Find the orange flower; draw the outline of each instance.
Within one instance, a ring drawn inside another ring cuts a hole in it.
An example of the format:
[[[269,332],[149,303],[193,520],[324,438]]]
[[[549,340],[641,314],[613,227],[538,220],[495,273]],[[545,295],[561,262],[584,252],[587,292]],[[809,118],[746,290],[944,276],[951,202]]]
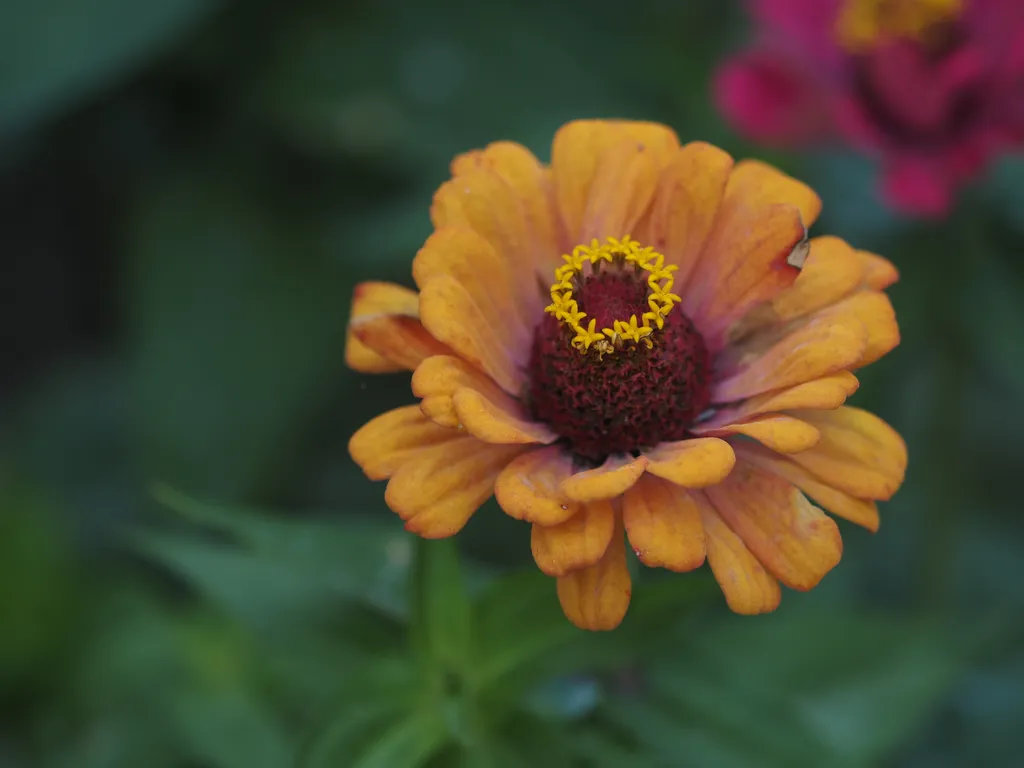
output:
[[[902,482],[907,459],[904,443],[893,429],[870,413],[842,405],[859,383],[850,371],[880,358],[900,342],[894,311],[882,290],[898,278],[890,262],[831,237],[805,238],[821,207],[813,190],[761,162],[739,162],[707,143],[680,144],[671,129],[646,123],[587,121],[567,124],[555,136],[549,168],[517,144],[501,142],[454,159],[451,178],[435,194],[431,214],[435,230],[412,262],[418,293],[390,283],[363,283],[355,291],[346,355],[349,366],[369,374],[413,369],[412,388],[420,403],[382,414],[352,436],[349,452],[370,479],[389,479],[384,499],[414,533],[430,538],[453,536],[492,493],[508,515],[532,523],[532,551],[539,568],[557,579],[557,591],[567,618],[583,629],[612,629],[624,618],[631,592],[624,537],[644,564],[688,572],[707,560],[733,611],[750,614],[772,611],[780,601],[780,584],[808,591],[839,561],[843,549],[837,525],[807,498],[872,531],[879,525],[876,500],[890,499]]]

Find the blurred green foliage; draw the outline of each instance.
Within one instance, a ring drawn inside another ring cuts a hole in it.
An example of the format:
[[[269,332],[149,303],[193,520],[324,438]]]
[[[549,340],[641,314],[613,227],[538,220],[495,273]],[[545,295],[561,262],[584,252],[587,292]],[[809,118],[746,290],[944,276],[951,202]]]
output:
[[[876,203],[871,164],[842,152],[768,156],[730,136],[709,106],[708,79],[715,63],[741,36],[739,9],[711,0],[573,4],[369,1],[48,0],[0,5],[0,310],[5,328],[0,396],[0,766],[51,768],[212,768],[481,766],[1011,766],[1024,751],[1024,541],[1017,484],[1024,439],[1024,165],[1010,158],[967,195],[950,221],[927,224],[899,220]],[[345,454],[348,437],[369,415],[409,401],[408,376],[368,378],[344,370],[342,348],[351,287],[368,277],[409,282],[410,259],[429,231],[428,204],[454,153],[507,137],[545,156],[555,128],[579,116],[625,116],[667,122],[685,139],[708,139],[737,154],[763,156],[812,183],[826,202],[818,232],[833,232],[894,259],[903,275],[892,291],[904,339],[899,350],[864,372],[856,402],[879,412],[906,436],[912,459],[905,488],[885,509],[877,536],[844,525],[845,560],[812,594],[787,594],[777,614],[756,619],[729,616],[706,570],[685,576],[638,572],[633,606],[619,631],[601,636],[580,634],[561,615],[552,583],[530,564],[528,529],[486,504],[455,544],[411,540]]]

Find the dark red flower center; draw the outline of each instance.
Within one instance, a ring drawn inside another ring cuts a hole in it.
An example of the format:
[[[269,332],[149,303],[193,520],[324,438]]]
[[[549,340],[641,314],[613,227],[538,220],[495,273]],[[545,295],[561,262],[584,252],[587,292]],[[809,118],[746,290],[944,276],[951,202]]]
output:
[[[529,366],[530,379],[526,396],[533,418],[549,425],[578,457],[597,464],[613,453],[629,453],[667,441],[683,439],[697,416],[704,410],[710,399],[710,359],[703,338],[678,305],[664,316],[663,327],[638,340],[618,341],[611,350],[595,345],[584,350],[573,344],[574,330],[557,317],[547,313],[535,330]],[[574,296],[579,308],[598,329],[614,327],[615,322],[650,315],[651,291],[646,272],[628,267],[604,269],[578,279]]]

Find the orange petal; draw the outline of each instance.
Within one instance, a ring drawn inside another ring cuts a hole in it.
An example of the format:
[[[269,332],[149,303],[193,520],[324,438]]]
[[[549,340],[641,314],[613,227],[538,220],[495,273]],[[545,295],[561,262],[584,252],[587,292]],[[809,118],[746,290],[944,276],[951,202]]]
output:
[[[385,282],[363,282],[355,287],[351,308],[350,325],[346,339],[345,356],[346,364],[355,370],[366,373],[383,373],[404,370],[405,366],[394,361],[371,348],[358,339],[351,327],[351,322],[376,316],[390,316],[394,315],[416,317],[418,313],[419,298],[416,292],[399,285]]]
[[[488,320],[495,325],[495,331],[507,348],[514,350],[527,350],[532,338],[532,329],[538,314],[542,311],[541,296],[530,270],[516,269],[516,262],[495,249],[487,240],[469,228],[447,227],[434,231],[413,260],[413,276],[422,292],[432,280],[447,276],[462,286]]]
[[[529,150],[513,142],[495,142],[485,148],[461,155],[453,161],[451,170],[454,176],[463,176],[478,171],[490,171],[502,179],[520,202],[531,237],[528,243],[528,252],[519,254],[515,263],[524,264],[533,260],[535,271],[550,282],[551,271],[559,264],[562,251],[561,238],[555,213],[554,198],[550,170],[539,163]]]
[[[703,423],[694,431],[707,432],[736,422],[747,421],[750,417],[794,408],[811,409],[834,409],[842,405],[859,387],[859,382],[855,376],[847,371],[839,371],[834,374],[785,389],[770,392],[750,398],[734,408],[723,409],[707,422]]]
[[[829,236],[812,238],[809,253],[794,284],[776,297],[772,304],[775,316],[782,321],[803,316],[811,312],[834,303],[853,291],[861,284],[862,266],[853,249],[840,238]]]
[[[790,482],[831,513],[863,527],[872,532],[877,532],[880,521],[877,503],[871,500],[857,498],[829,486],[789,459],[769,451],[753,446],[736,446],[738,456]]]
[[[582,240],[581,234],[594,180],[602,157],[606,151],[626,140],[633,141],[652,157],[655,166],[660,171],[679,147],[675,134],[667,127],[651,123],[616,121],[591,120],[570,122],[558,130],[552,145],[552,170],[556,200],[570,246]],[[604,234],[618,237],[629,233],[609,233]]]
[[[560,490],[568,498],[582,502],[587,502],[618,497],[635,484],[648,466],[648,459],[642,456],[635,458],[628,456],[609,456],[601,467],[576,473],[561,482]]]
[[[426,359],[416,368],[411,381],[413,394],[422,399],[421,410],[437,423],[455,429],[460,423],[453,401],[455,392],[464,388],[475,390],[492,402],[511,408],[517,401],[494,383],[487,375],[471,364],[460,358],[449,355],[438,355]]]
[[[723,521],[714,507],[703,493],[696,493],[693,498],[697,503],[705,533],[707,559],[713,573],[723,592],[730,609],[739,614],[752,615],[774,611],[780,603],[781,591],[778,583],[751,553],[744,543]]]
[[[448,276],[437,276],[429,281],[420,294],[420,311],[423,324],[434,337],[446,344],[459,355],[489,375],[508,393],[516,395],[521,391],[525,382],[525,375],[517,361],[528,352],[528,348],[519,349],[508,347],[508,336],[501,331],[502,320],[491,307],[483,306],[479,297],[470,294],[460,283]]]
[[[514,460],[500,473],[495,485],[495,497],[502,509],[513,518],[527,521],[545,526],[555,526],[576,515],[581,510],[582,505],[565,497],[560,490],[560,483],[571,475],[573,470],[573,458],[559,446],[551,446],[527,452]]]
[[[537,287],[533,266],[534,237],[529,225],[522,202],[511,187],[497,174],[482,171],[458,176],[443,184],[435,194],[431,214],[438,236],[448,240],[440,234],[447,229],[472,231],[491,246],[492,256],[487,258],[487,266],[477,270],[473,293],[481,298],[489,296],[499,287],[507,294],[501,298],[500,309],[506,310],[506,305],[514,304],[522,307],[521,313],[524,319],[543,306],[540,302],[544,297]],[[479,247],[456,248],[450,255],[446,252],[446,242],[435,244],[440,255],[432,257],[436,260],[468,261],[470,267],[473,259],[471,252],[480,251]],[[498,273],[491,277],[491,266],[499,264]],[[432,245],[429,239],[424,248]]]
[[[683,311],[694,320],[712,351],[717,351],[725,342],[729,329],[754,307],[773,299],[784,289],[793,284],[800,270],[788,263],[791,252],[805,238],[805,229],[797,209],[789,204],[752,207],[742,199],[729,198],[728,193],[692,279],[681,294]]]
[[[899,273],[895,266],[888,260],[878,255],[865,251],[857,251],[856,255],[860,261],[863,271],[863,279],[866,286],[874,290],[883,290],[898,281]]]
[[[357,431],[349,441],[348,450],[353,459],[371,480],[380,480],[388,478],[403,464],[423,449],[458,438],[459,432],[438,426],[426,418],[416,405],[400,408],[387,412],[373,419]]]
[[[610,235],[627,234],[634,231],[634,227],[653,197],[660,169],[655,164],[655,160],[642,144],[627,140],[605,151],[599,159],[592,181],[581,225],[579,238],[581,242],[587,242],[594,238],[601,240]]]
[[[552,576],[559,576],[595,564],[606,551],[612,538],[615,526],[615,515],[610,501],[603,500],[583,505],[578,513],[562,523],[551,526],[533,525],[531,535],[531,549],[538,567],[545,573]]]
[[[818,218],[822,205],[820,198],[809,186],[760,161],[748,159],[737,163],[729,180],[726,196],[734,196],[743,200],[749,205],[756,208],[782,203],[796,207],[800,213],[804,227],[809,229]]]
[[[792,459],[828,485],[859,498],[885,500],[890,499],[902,483],[907,465],[906,445],[900,435],[882,419],[866,411],[846,406],[832,411],[793,411],[794,415],[815,426],[821,434],[821,440],[813,449],[794,455]]]
[[[750,437],[770,448],[781,453],[797,453],[813,447],[821,439],[817,429],[803,421],[786,415],[772,415],[745,422],[737,422],[711,430],[697,429],[697,433],[722,437],[738,434]]]
[[[651,460],[646,471],[678,485],[689,488],[701,488],[721,482],[730,472],[735,462],[735,457],[731,446],[723,440],[711,437],[689,439],[681,441],[661,444],[644,454]]]
[[[677,265],[679,269],[675,276],[676,292],[686,286],[714,224],[733,165],[731,156],[714,146],[701,142],[693,142],[682,147],[662,173],[648,222],[638,233],[641,244],[653,247],[664,255],[667,263]]]
[[[561,605],[566,616],[574,625],[582,629],[597,631],[614,629],[620,624],[628,609],[631,595],[631,581],[622,540],[622,524],[617,522],[615,532],[610,543],[601,559],[593,565],[570,573],[558,578],[557,591]]]
[[[630,544],[640,560],[649,567],[662,567],[679,572],[692,570],[702,565],[705,559],[705,538],[698,508],[690,495],[680,487],[650,475],[645,475],[635,486],[626,492],[623,503],[623,520]]]
[[[770,412],[796,408],[819,409],[833,409],[838,407],[859,388],[859,381],[853,374],[846,371],[839,371],[833,374],[785,389],[754,397],[744,405],[744,412],[749,414]]]
[[[893,307],[888,297],[883,293],[867,291],[861,291],[818,313],[824,317],[850,316],[848,322],[859,321],[865,329],[867,337],[867,345],[853,367],[863,367],[880,358],[896,347],[900,341],[900,334]]]
[[[712,402],[731,402],[766,392],[794,386],[844,370],[859,360],[866,345],[867,332],[862,323],[854,316],[848,314],[811,319],[799,325],[763,352],[737,364],[739,370],[713,386]]]
[[[521,446],[489,445],[467,435],[424,449],[408,460],[392,475],[385,493],[385,501],[406,523],[406,529],[425,538],[444,538],[455,534],[463,527],[476,509],[493,494],[495,480],[507,464],[525,449]]]
[[[500,404],[493,402],[477,391],[469,388],[462,388],[455,393],[452,401],[460,422],[468,433],[488,443],[549,444],[558,439],[558,435],[542,424],[530,420],[517,401],[513,401]]]
[[[349,328],[350,335],[354,335],[363,345],[390,361],[403,370],[412,370],[427,357],[448,354],[451,350],[432,336],[423,326],[418,318],[404,315],[376,315],[352,321]]]
[[[810,590],[841,560],[842,540],[835,522],[807,500],[802,493],[785,480],[746,462],[739,462],[733,473],[725,482],[706,491],[708,497],[724,521],[743,541],[752,554],[782,583],[794,589]]]

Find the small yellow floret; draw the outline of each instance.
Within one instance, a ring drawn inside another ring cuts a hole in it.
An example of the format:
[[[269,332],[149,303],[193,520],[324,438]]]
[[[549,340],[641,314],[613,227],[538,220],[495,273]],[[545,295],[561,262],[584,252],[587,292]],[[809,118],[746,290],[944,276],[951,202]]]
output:
[[[562,257],[566,263],[555,270],[555,281],[550,288],[552,303],[544,309],[566,324],[575,334],[570,343],[583,354],[593,347],[600,356],[611,353],[628,341],[634,344],[642,342],[649,347],[654,346],[651,337],[655,330],[664,328],[664,318],[681,299],[677,294],[671,293],[674,281],[672,274],[679,267],[665,264],[664,256],[650,247],[642,247],[627,235],[620,240],[609,237],[603,245],[595,238],[589,245],[579,245]],[[592,318],[587,326],[582,325],[587,313],[580,310],[572,292],[587,263],[596,269],[602,261],[611,264],[630,264],[648,273],[647,284],[650,291],[648,302],[651,311],[643,313],[640,319],[635,315],[626,320],[615,320],[610,328],[596,330],[596,320]]]
[[[957,18],[963,10],[963,0],[846,0],[838,18],[837,33],[841,45],[852,52],[861,51],[887,39],[909,39],[918,40],[934,25]]]

